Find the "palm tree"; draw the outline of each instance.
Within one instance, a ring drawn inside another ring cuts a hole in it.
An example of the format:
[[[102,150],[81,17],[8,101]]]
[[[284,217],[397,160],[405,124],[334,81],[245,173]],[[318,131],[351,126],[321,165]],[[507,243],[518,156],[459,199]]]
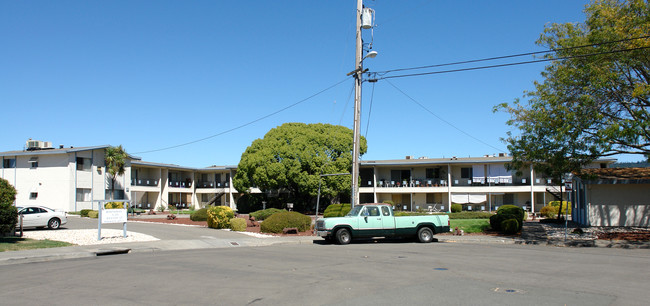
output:
[[[128,156],[121,145],[115,147],[111,146],[105,149],[105,162],[106,170],[110,177],[111,181],[111,201],[114,197],[115,181],[116,177],[124,174],[125,170],[125,165],[127,157]]]

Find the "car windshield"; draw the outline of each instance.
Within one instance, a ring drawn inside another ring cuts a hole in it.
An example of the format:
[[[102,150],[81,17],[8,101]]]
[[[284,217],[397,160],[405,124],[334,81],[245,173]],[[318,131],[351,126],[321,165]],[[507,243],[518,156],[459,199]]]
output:
[[[360,211],[363,209],[363,206],[358,205],[354,207],[346,216],[358,216]]]

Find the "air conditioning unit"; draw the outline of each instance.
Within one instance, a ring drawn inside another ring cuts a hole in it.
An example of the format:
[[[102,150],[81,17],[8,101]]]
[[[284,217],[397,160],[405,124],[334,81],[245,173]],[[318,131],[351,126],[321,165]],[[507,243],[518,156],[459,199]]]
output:
[[[29,150],[37,150],[48,149],[52,148],[52,144],[51,142],[47,142],[36,140],[31,140],[31,139],[26,142],[26,149]]]

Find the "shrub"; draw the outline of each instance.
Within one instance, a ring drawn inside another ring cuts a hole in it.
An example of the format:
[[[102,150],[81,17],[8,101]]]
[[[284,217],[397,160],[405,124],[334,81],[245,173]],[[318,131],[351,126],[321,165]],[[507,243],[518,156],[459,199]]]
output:
[[[122,209],[124,208],[123,203],[124,202],[109,202],[104,205],[105,209]]]
[[[88,212],[88,217],[91,218],[98,218],[99,212],[95,210],[92,210]]]
[[[7,180],[0,178],[0,234],[8,233],[14,230],[17,223],[18,213],[16,209],[13,204],[15,200],[16,190]]]
[[[451,212],[454,213],[458,213],[462,211],[462,205],[460,204],[452,204],[451,207]]]
[[[207,212],[208,216],[207,221],[209,227],[218,229],[222,229],[229,228],[229,222],[234,216],[234,212],[230,207],[226,206],[215,206],[208,208]]]
[[[324,214],[324,218],[335,217],[341,217],[347,215],[347,214],[351,209],[351,205],[349,204],[331,204],[325,209]]]
[[[449,218],[452,219],[487,219],[494,215],[493,214],[488,212],[478,212],[464,211],[466,212],[461,212],[453,213],[449,214]]]
[[[490,217],[490,225],[492,229],[497,231],[501,231],[503,230],[501,226],[502,222],[505,220],[510,219],[514,219],[518,220],[519,217],[515,215],[509,214],[501,214],[497,213],[497,214]]]
[[[246,231],[246,228],[247,224],[245,219],[241,218],[233,218],[231,219],[230,220],[230,229],[234,231]]]
[[[516,234],[520,229],[520,223],[517,219],[511,218],[512,219],[507,219],[502,221],[500,225],[503,233],[508,234]]]
[[[301,232],[309,230],[311,227],[311,223],[312,221],[310,217],[299,213],[291,211],[292,212],[280,212],[272,215],[261,223],[260,228],[261,232],[272,233],[282,233],[284,228],[297,228]]]
[[[519,222],[525,221],[525,217],[524,210],[520,207],[513,205],[503,205],[497,210],[497,214],[509,214],[514,215],[518,217],[517,220],[521,221]]]
[[[257,221],[261,221],[276,213],[287,211],[283,209],[271,208],[269,208],[264,210],[260,210],[250,213],[250,216],[254,217]]]
[[[571,214],[571,202],[566,201],[562,201],[562,210],[561,214],[563,215],[567,214],[567,208],[568,210],[568,214]],[[551,201],[547,204],[550,206],[557,207],[559,214],[559,211],[560,201]]]
[[[552,206],[548,205],[550,206],[545,206],[541,208],[540,213],[541,216],[548,218],[553,218],[557,217],[559,207]]]
[[[202,208],[200,209],[195,211],[190,215],[190,219],[193,221],[207,221],[208,216],[208,212],[207,214],[208,209],[206,208]]]
[[[88,217],[88,213],[93,210],[91,209],[82,209],[80,212],[80,216],[83,217]]]

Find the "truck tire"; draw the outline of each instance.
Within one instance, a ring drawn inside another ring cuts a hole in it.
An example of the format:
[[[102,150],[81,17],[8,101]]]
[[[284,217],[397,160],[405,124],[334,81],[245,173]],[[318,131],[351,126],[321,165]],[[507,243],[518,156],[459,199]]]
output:
[[[423,227],[418,230],[417,235],[419,242],[424,243],[429,243],[433,241],[433,233],[431,229],[427,227]]]
[[[352,237],[349,230],[344,228],[342,228],[337,231],[335,235],[337,243],[341,245],[345,245],[350,243],[352,238]]]

